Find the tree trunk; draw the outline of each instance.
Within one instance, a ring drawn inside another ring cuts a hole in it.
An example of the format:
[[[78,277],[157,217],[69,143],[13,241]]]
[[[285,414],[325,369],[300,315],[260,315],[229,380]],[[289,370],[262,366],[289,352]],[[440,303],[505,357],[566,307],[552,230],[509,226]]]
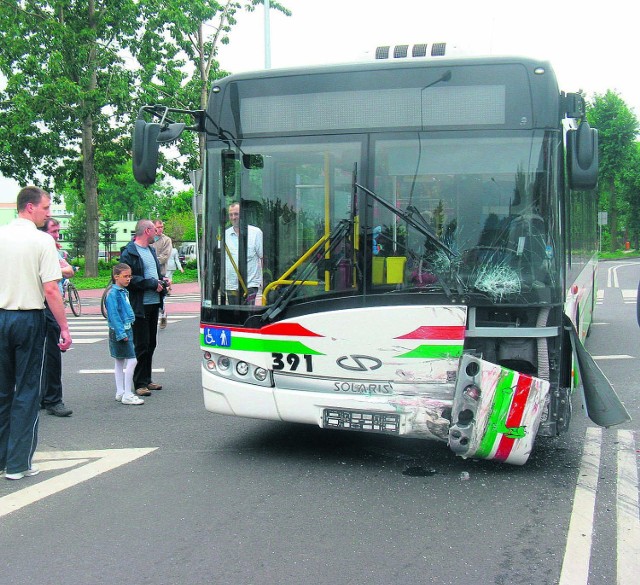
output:
[[[94,160],[93,129],[93,120],[91,116],[87,116],[83,121],[82,130],[82,145],[84,186],[86,219],[85,276],[92,277],[98,276],[99,230],[97,179]]]
[[[83,103],[84,114],[82,122],[82,160],[85,198],[86,222],[85,267],[85,276],[92,277],[98,276],[99,228],[97,177],[95,167],[95,149],[93,137],[93,103]],[[88,10],[89,25],[95,32],[97,28],[96,19],[95,0],[89,0]],[[93,68],[88,87],[89,95],[96,90],[97,86],[96,68]],[[97,52],[95,42],[89,52],[89,64],[95,63]]]
[[[610,252],[616,252],[618,248],[617,219],[617,195],[615,185],[615,181],[612,177],[609,181],[609,213],[608,215],[609,219],[610,241]]]

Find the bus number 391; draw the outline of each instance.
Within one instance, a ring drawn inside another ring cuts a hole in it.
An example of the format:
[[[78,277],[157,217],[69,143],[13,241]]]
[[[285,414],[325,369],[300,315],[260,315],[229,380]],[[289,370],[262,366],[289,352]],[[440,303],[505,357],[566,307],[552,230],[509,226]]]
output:
[[[274,370],[282,370],[297,371],[301,363],[301,355],[293,354],[272,353],[273,360],[272,365]],[[306,366],[306,372],[313,372],[312,357],[313,356],[304,354],[302,357]]]

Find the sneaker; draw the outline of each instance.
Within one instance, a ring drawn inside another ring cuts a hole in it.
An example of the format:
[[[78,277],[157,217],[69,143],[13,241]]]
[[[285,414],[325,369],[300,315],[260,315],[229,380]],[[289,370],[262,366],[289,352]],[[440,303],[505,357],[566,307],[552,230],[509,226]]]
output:
[[[140,405],[144,404],[145,400],[133,394],[130,396],[124,396],[121,400],[122,404],[127,405]]]
[[[164,316],[160,318],[159,327],[161,329],[165,329],[167,325],[167,320],[166,316]]]
[[[151,392],[148,388],[143,386],[135,390],[135,394],[139,396],[150,396]]]
[[[123,397],[123,395],[121,394],[119,394],[115,396],[115,400],[118,402],[121,402]]]
[[[47,412],[52,415],[60,417],[66,417],[71,415],[73,411],[65,406],[63,402],[60,402],[53,405],[46,407]]]
[[[6,473],[5,478],[9,480],[19,480],[23,478],[37,475],[41,471],[38,467],[32,464],[32,467],[24,471],[16,473]]]
[[[155,391],[162,390],[162,386],[161,384],[157,384],[152,382],[147,385],[148,390],[157,390]]]

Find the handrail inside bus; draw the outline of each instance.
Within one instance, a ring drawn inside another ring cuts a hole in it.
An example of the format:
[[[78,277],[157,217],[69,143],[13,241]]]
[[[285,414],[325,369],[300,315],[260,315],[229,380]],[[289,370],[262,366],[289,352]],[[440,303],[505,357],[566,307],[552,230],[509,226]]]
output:
[[[292,266],[278,281],[282,281],[284,277],[289,275],[306,260],[313,256],[314,251],[318,249],[324,242],[329,241],[330,245],[328,253],[331,254],[348,233],[352,222],[343,218],[329,235],[324,235],[299,259]],[[308,281],[306,274],[315,267],[320,258],[327,257],[322,255],[314,257],[303,272],[300,279],[294,280],[286,291],[273,304],[270,309],[263,314],[261,318],[263,322],[272,319],[284,310],[291,298],[295,289],[294,285]],[[266,289],[263,293],[263,301],[266,305]]]

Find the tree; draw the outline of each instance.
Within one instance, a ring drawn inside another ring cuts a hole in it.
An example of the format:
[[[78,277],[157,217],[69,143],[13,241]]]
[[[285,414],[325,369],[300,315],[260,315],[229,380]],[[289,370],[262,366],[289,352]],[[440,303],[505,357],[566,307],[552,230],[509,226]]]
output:
[[[590,124],[598,129],[599,135],[600,190],[608,193],[608,211],[610,234],[610,251],[615,252],[618,248],[618,220],[619,204],[617,196],[624,170],[629,165],[635,149],[635,138],[638,132],[639,126],[637,118],[616,92],[609,90],[603,95],[596,94],[587,111],[587,117]]]
[[[98,241],[98,176],[129,157],[127,135],[132,102],[131,88],[135,86],[135,74],[125,61],[125,51],[135,45],[141,24],[138,20],[140,0],[18,0],[0,3],[0,71],[7,79],[6,89],[0,94],[0,124],[5,130],[0,138],[0,172],[21,182],[40,182],[49,190],[74,183],[82,195],[86,213],[86,275],[97,275]],[[164,64],[171,68],[170,58]]]
[[[636,142],[633,146],[632,153],[629,160],[629,164],[625,168],[622,173],[620,181],[620,190],[622,197],[626,204],[627,210],[625,221],[630,241],[632,241],[635,249],[640,249],[640,143]]]
[[[70,242],[73,248],[73,254],[77,259],[77,257],[85,254],[86,234],[86,215],[84,209],[84,205],[80,204],[76,208],[74,213],[70,219],[64,234],[65,236],[65,241]]]
[[[149,4],[147,34],[136,55],[142,66],[142,80],[146,91],[147,103],[160,103],[185,109],[206,109],[212,81],[228,74],[220,69],[216,58],[220,44],[229,44],[229,32],[236,23],[236,15],[240,10],[253,11],[257,5],[264,5],[264,0],[247,0],[243,2],[235,0],[158,0],[156,5]],[[185,182],[189,182],[188,171],[203,168],[204,162],[205,136],[199,135],[198,142],[184,138],[177,145],[181,154],[188,158],[183,165],[168,161],[164,170]],[[155,54],[160,50],[184,56],[191,69],[192,73],[185,83],[177,84],[174,76],[169,79],[171,85],[166,85],[167,77],[160,78]],[[290,16],[292,12],[276,1],[271,1],[269,8]]]
[[[113,222],[109,219],[104,219],[100,224],[100,240],[104,243],[106,252],[106,258],[110,259],[111,252],[112,246],[115,241],[116,237],[116,230]]]

